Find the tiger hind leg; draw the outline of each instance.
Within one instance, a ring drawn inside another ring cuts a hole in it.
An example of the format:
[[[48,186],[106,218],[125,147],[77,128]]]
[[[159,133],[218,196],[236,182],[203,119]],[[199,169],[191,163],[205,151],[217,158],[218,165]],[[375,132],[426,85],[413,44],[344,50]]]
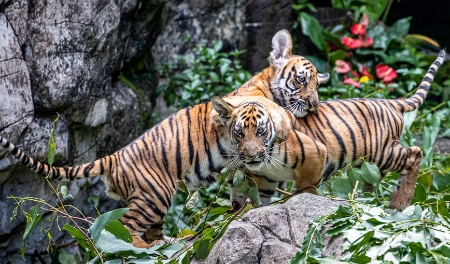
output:
[[[150,248],[157,245],[164,244],[162,232],[162,227],[164,219],[143,203],[143,201],[129,203],[128,207],[130,210],[124,214],[120,220],[123,225],[128,229],[132,238],[132,245],[138,248]],[[148,211],[142,211],[142,208],[148,208]],[[147,241],[146,242],[143,238],[144,233]]]
[[[160,222],[153,224],[144,234],[144,239],[145,237],[146,241],[151,242],[150,245],[158,245],[166,243],[166,239],[163,234],[164,227],[163,229],[164,221],[164,219],[163,218]]]
[[[422,152],[419,147],[414,146],[409,148],[409,154],[406,158],[407,160],[404,169],[400,171],[400,177],[397,185],[391,197],[390,206],[392,209],[402,210],[408,206],[409,206],[411,202],[414,195],[415,186],[422,156]]]

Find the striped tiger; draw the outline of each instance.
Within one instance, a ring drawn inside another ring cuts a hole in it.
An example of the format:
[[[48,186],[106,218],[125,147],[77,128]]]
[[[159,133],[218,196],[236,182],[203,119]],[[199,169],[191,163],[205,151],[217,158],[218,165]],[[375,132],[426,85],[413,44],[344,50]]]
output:
[[[312,184],[320,179],[326,159],[326,147],[305,135],[292,129],[292,121],[296,120],[291,114],[273,102],[265,98],[239,96],[223,99],[216,96],[209,102],[182,109],[156,125],[125,147],[110,155],[86,164],[70,167],[54,167],[34,160],[4,138],[0,137],[0,146],[18,159],[28,168],[51,179],[69,181],[101,175],[106,187],[106,192],[110,197],[126,201],[129,209],[120,220],[129,231],[133,239],[132,243],[135,247],[148,248],[163,242],[163,223],[179,181],[185,180],[190,189],[216,181],[216,177],[225,166],[231,170],[245,168],[251,171],[256,170],[270,178],[274,171],[283,173],[287,180],[296,180],[302,183]],[[261,163],[267,160],[279,160],[277,166],[261,168]],[[289,152],[285,149],[294,150]]]
[[[322,180],[326,180],[332,175],[361,157],[366,157],[365,160],[377,164],[384,177],[388,172],[398,172],[401,176],[391,197],[390,208],[401,210],[408,206],[413,198],[415,185],[422,155],[420,148],[415,146],[409,147],[402,147],[399,140],[403,129],[403,113],[416,110],[421,106],[427,94],[436,73],[446,56],[445,50],[440,51],[438,57],[431,65],[415,93],[409,98],[401,100],[373,99],[358,99],[334,100],[322,102],[312,109],[302,108],[309,110],[314,110],[315,114],[303,115],[309,111],[299,113],[293,106],[299,98],[294,94],[295,86],[287,79],[279,78],[270,74],[273,68],[279,66],[282,76],[289,76],[288,71],[295,68],[289,65],[292,46],[289,36],[287,36],[288,40],[276,36],[281,32],[274,36],[272,43],[273,49],[270,58],[271,66],[250,80],[242,87],[233,92],[233,96],[246,95],[263,95],[290,110],[298,117],[293,129],[300,131],[325,145],[327,149],[327,160]],[[263,187],[274,179],[263,178]],[[273,61],[284,61],[285,65],[281,63],[277,64]],[[305,100],[301,98],[299,104],[303,105]],[[312,80],[314,85],[321,82]],[[304,87],[299,87],[299,92],[303,91]],[[259,191],[264,194],[264,189]]]
[[[233,145],[238,145],[238,150],[232,154],[232,158],[227,162],[226,166],[230,171],[227,178],[229,186],[233,209],[237,210],[243,203],[246,197],[239,197],[232,183],[235,171],[241,169],[247,175],[260,175],[268,181],[261,181],[259,177],[254,179],[260,191],[262,206],[269,205],[271,197],[275,191],[278,181],[295,181],[297,189],[305,189],[320,182],[325,163],[327,150],[323,144],[291,128],[296,122],[295,116],[265,97],[251,96],[255,100],[244,104],[251,104],[251,107],[246,107],[247,111],[233,114],[238,109],[226,102],[217,100],[213,102],[214,108],[219,113],[220,119],[229,132],[228,137]],[[236,96],[231,98],[240,98]]]
[[[272,40],[272,50],[270,54],[270,63],[269,67],[265,69],[245,83],[242,87],[227,95],[228,96],[242,96],[246,95],[253,96],[262,96],[270,99],[289,110],[298,118],[302,117],[315,110],[319,103],[318,92],[318,86],[328,81],[329,77],[329,73],[318,73],[315,66],[303,56],[296,55],[292,55],[292,40],[291,36],[287,30],[280,30],[274,36]]]

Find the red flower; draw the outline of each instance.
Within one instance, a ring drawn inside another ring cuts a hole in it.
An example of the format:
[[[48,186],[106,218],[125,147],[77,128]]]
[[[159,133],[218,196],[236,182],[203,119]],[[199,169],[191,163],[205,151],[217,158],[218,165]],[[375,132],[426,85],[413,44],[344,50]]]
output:
[[[361,87],[360,86],[360,83],[359,82],[347,77],[348,76],[344,76],[343,84],[349,84],[357,88]]]
[[[350,63],[346,62],[342,60],[336,60],[335,64],[336,66],[336,72],[341,73],[346,73],[350,71]]]
[[[363,42],[359,39],[354,39],[350,37],[345,37],[341,39],[341,43],[346,46],[350,48],[351,49],[355,49],[361,47],[362,43]]]
[[[326,40],[326,44],[327,43],[330,50],[331,51],[339,50],[338,49],[338,47],[331,42],[332,41]]]
[[[365,65],[363,65],[361,71],[360,71],[363,76],[367,76],[370,80],[374,80],[374,77],[369,73],[368,72]]]
[[[373,43],[373,38],[366,38],[362,40],[362,43],[361,47],[370,47]]]
[[[390,83],[398,76],[395,70],[391,67],[387,65],[383,64],[380,64],[376,66],[376,74],[377,76],[383,83],[388,84]]]
[[[369,23],[369,21],[367,16],[364,12],[363,15],[363,20],[362,25],[363,25],[367,27]]]
[[[365,36],[367,27],[369,23],[368,18],[366,14],[363,14],[363,22],[361,23],[357,23],[352,25],[350,29],[351,33],[355,35],[358,35],[364,38]]]
[[[355,35],[360,35],[365,36],[366,32],[366,28],[363,24],[357,23],[358,24],[353,24],[350,29],[351,33]]]
[[[354,49],[358,48],[363,47],[363,48],[371,46],[373,43],[373,38],[362,38],[354,39],[350,37],[344,37],[341,39],[341,43],[346,46],[350,48],[350,49]]]

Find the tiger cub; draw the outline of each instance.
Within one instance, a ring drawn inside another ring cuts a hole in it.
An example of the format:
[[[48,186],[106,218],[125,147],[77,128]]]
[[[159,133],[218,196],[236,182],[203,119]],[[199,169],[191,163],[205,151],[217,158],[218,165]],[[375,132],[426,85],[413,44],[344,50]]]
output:
[[[306,86],[315,86],[321,81],[304,78],[313,85],[295,86],[286,78],[284,79],[277,75],[270,75],[277,66],[281,76],[290,77],[295,75],[294,69],[300,68],[300,66],[290,65],[293,56],[291,55],[292,43],[290,36],[287,32],[281,31],[276,34],[272,41],[273,50],[270,55],[270,66],[261,73],[255,76],[240,88],[231,94],[236,95],[264,94],[268,98],[274,100],[278,104],[292,111],[298,118],[294,126],[295,130],[300,131],[325,145],[327,149],[327,160],[321,180],[325,180],[339,170],[361,157],[366,157],[365,160],[376,163],[384,176],[389,172],[397,172],[401,175],[396,188],[391,197],[390,208],[401,210],[408,206],[413,198],[415,185],[422,155],[419,147],[402,147],[399,141],[404,122],[402,113],[412,111],[419,108],[425,99],[431,84],[437,71],[446,58],[446,51],[442,50],[427,72],[414,95],[409,98],[401,100],[371,99],[358,99],[336,100],[321,102],[315,109],[315,114],[303,115],[308,112],[298,112],[292,105],[305,105],[305,98],[299,98],[296,93],[304,92]],[[314,65],[308,65],[309,73],[298,73],[299,76],[315,76]],[[264,176],[261,181],[270,182]],[[264,194],[264,189],[259,191]]]
[[[254,179],[260,192],[261,200],[263,206],[269,205],[271,197],[275,191],[279,181],[295,181],[297,190],[303,190],[320,183],[326,158],[326,147],[321,143],[291,128],[297,120],[290,112],[286,111],[270,100],[258,96],[253,98],[258,101],[247,102],[243,104],[252,104],[251,108],[246,106],[247,111],[243,112],[225,101],[213,100],[213,107],[219,114],[219,119],[225,126],[232,144],[238,146],[237,150],[228,162],[226,167],[230,169],[227,179],[229,186],[233,209],[237,211],[242,205],[246,197],[238,197],[236,189],[231,182],[236,169],[244,169],[244,173],[263,177],[264,181],[260,181],[259,177]],[[240,98],[236,96],[231,98]]]
[[[242,96],[246,95],[251,96],[262,96],[270,99],[289,110],[298,118],[302,117],[315,110],[319,103],[318,93],[317,89],[319,85],[328,81],[329,77],[329,73],[318,73],[314,65],[308,60],[302,56],[296,55],[292,55],[292,41],[291,36],[287,30],[279,30],[272,39],[272,46],[273,50],[270,54],[270,66],[253,77],[241,87],[226,96]]]
[[[205,103],[182,109],[156,125],[125,147],[109,156],[84,164],[72,167],[54,167],[34,160],[4,138],[0,137],[0,146],[16,157],[26,166],[32,170],[51,179],[66,181],[101,175],[107,188],[106,193],[113,198],[126,200],[129,209],[120,220],[129,231],[133,239],[132,243],[135,247],[148,248],[161,243],[163,239],[163,223],[179,181],[184,180],[190,188],[208,184],[215,181],[218,173],[227,165],[231,170],[244,167],[251,171],[257,170],[267,177],[271,177],[272,170],[262,167],[263,161],[276,159],[284,163],[273,169],[284,174],[287,180],[295,180],[312,185],[319,181],[325,164],[326,152],[325,146],[316,142],[302,133],[292,130],[292,115],[267,98],[241,97],[218,98],[212,98],[212,102]],[[235,162],[237,157],[241,158],[239,164]]]

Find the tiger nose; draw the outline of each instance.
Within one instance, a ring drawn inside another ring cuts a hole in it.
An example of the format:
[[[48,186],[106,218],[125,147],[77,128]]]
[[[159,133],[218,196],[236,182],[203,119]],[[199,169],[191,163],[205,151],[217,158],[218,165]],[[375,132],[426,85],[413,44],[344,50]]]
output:
[[[245,146],[245,144],[242,153],[244,158],[250,160],[255,160],[259,155],[259,148],[256,146]]]

